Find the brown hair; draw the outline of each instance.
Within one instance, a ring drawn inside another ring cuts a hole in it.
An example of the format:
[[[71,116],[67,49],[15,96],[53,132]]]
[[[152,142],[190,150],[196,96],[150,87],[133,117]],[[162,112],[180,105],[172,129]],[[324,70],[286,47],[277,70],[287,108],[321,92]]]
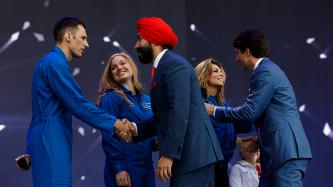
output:
[[[120,86],[114,79],[112,75],[111,68],[112,60],[117,56],[121,56],[125,58],[132,68],[133,74],[131,81],[133,82],[134,88],[136,90],[142,93],[143,93],[143,87],[141,83],[139,82],[138,77],[138,73],[137,68],[133,60],[128,54],[124,53],[118,53],[111,55],[108,61],[100,80],[100,86],[98,90],[98,95],[97,106],[99,105],[103,97],[108,91],[112,90],[116,92],[130,104],[129,100],[126,95],[120,87]]]
[[[208,81],[213,72],[213,70],[212,65],[214,64],[218,66],[221,69],[224,76],[226,79],[226,74],[221,64],[216,60],[212,58],[209,58],[201,62],[197,65],[195,69],[196,73],[199,83],[200,87],[206,89],[207,96],[209,92]],[[222,105],[224,102],[224,87],[221,87],[217,92],[216,98],[217,96],[218,103]]]
[[[86,30],[86,26],[85,23],[77,18],[71,17],[65,17],[56,23],[53,29],[53,34],[54,40],[57,44],[58,43],[62,42],[64,35],[66,31],[70,31],[74,36],[79,25],[82,25]]]

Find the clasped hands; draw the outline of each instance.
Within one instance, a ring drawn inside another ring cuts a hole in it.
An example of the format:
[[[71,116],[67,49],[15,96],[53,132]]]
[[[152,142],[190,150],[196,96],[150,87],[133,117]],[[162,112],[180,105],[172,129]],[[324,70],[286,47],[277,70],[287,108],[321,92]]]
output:
[[[212,116],[214,113],[216,106],[211,104],[205,103],[204,102],[206,110],[209,116]]]
[[[114,126],[116,135],[118,138],[123,140],[128,143],[134,142],[133,141],[133,135],[136,131],[136,129],[132,123],[126,119],[122,119],[122,120],[117,119],[117,120]]]

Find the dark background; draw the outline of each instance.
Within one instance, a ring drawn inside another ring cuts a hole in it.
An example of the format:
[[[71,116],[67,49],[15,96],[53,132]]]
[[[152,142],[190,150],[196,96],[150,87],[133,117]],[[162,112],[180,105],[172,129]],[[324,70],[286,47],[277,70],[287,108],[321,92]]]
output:
[[[147,16],[161,17],[172,26],[179,38],[179,44],[174,50],[188,59],[194,66],[208,57],[213,57],[221,61],[227,74],[226,100],[233,105],[241,104],[247,96],[251,72],[244,73],[234,59],[233,39],[240,32],[249,28],[258,28],[265,32],[270,44],[270,57],[284,70],[294,87],[299,106],[305,106],[305,111],[300,114],[311,145],[314,157],[310,164],[304,179],[304,187],[316,186],[325,187],[332,186],[330,178],[333,165],[333,141],[322,133],[325,122],[331,125],[333,104],[332,93],[333,63],[330,49],[333,41],[332,31],[333,1],[327,0],[281,0],[277,1],[257,0],[209,0],[201,1],[179,0],[170,1],[140,0],[50,0],[47,7],[44,0],[0,0],[0,47],[4,46],[14,32],[20,31],[19,39],[0,52],[0,125],[7,125],[0,133],[0,186],[32,187],[31,173],[18,171],[15,166],[14,158],[24,152],[26,135],[31,115],[31,77],[34,64],[53,47],[52,30],[54,23],[65,16],[77,16],[86,22],[90,47],[82,59],[70,61],[72,68],[80,68],[80,73],[75,77],[88,99],[95,102],[100,77],[104,67],[103,63],[112,54],[120,50],[111,44],[115,40],[138,62],[134,48],[136,37],[135,23],[140,17]],[[74,119],[73,130],[73,186],[95,187],[103,185],[103,173],[104,155],[101,148],[99,131],[95,132],[86,124]],[[137,63],[140,77],[147,89],[150,81],[150,66]],[[38,42],[33,33],[43,34],[45,42]],[[24,31],[22,27],[25,21],[30,21],[30,27]],[[106,44],[102,38],[108,34],[112,41]],[[327,59],[320,59],[318,55],[326,50]],[[85,137],[78,133],[79,126],[85,129]],[[311,36],[316,40],[310,45],[305,42]],[[191,23],[196,25],[196,33],[190,30]],[[238,160],[236,149],[233,162]],[[158,186],[167,186],[157,182]],[[155,162],[158,154],[154,153]]]

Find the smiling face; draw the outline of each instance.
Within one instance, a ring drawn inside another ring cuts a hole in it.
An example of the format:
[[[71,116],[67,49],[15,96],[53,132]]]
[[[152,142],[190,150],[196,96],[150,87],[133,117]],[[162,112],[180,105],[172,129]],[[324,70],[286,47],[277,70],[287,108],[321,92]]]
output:
[[[89,46],[87,39],[87,34],[85,29],[82,25],[78,25],[76,29],[72,31],[69,31],[70,36],[69,45],[70,55],[76,58],[81,58],[86,48],[90,47]]]
[[[223,87],[225,82],[225,74],[223,70],[215,64],[212,64],[212,72],[209,79],[208,80],[208,86],[217,87]]]
[[[118,55],[114,57],[111,62],[111,73],[113,78],[117,83],[121,84],[132,79],[133,75],[133,70],[130,64],[125,57],[121,56],[122,55]]]

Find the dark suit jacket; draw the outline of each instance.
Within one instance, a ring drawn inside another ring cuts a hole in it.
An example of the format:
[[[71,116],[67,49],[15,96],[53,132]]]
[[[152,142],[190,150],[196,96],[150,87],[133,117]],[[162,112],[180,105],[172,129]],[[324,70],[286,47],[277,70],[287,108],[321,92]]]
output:
[[[160,156],[166,156],[174,159],[173,170],[172,170],[175,175],[191,171],[216,162],[223,159],[222,153],[215,132],[205,109],[203,100],[195,72],[192,66],[187,60],[171,51],[169,49],[162,57],[156,70],[153,78],[151,92],[152,106],[154,115],[154,119],[138,125],[139,136],[147,136],[157,131],[159,146]]]
[[[293,89],[288,79],[282,70],[277,65],[267,58],[264,58],[256,69],[252,72],[250,92],[244,104],[238,107],[232,108],[218,108],[215,113],[215,117],[223,121],[236,121],[241,122],[243,121],[254,122],[258,129],[258,133],[261,145],[261,159],[263,174],[265,175],[270,173],[286,161],[291,159],[310,158],[312,157],[310,147],[301,122],[300,120],[295,97]]]

